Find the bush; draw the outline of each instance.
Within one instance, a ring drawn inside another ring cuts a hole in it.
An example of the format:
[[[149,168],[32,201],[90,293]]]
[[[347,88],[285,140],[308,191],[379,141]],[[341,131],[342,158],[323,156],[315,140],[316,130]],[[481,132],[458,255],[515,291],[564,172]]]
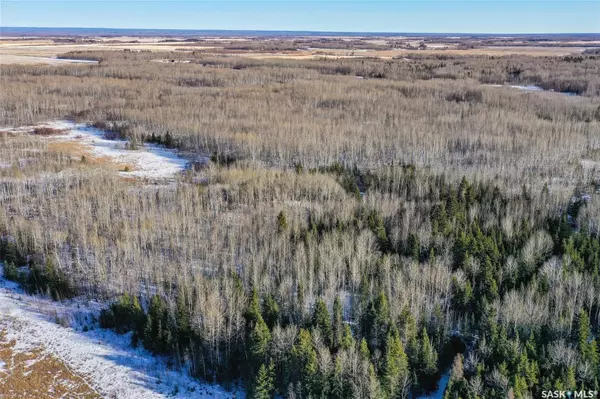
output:
[[[4,265],[4,277],[8,280],[14,281],[18,281],[19,279],[19,273],[17,268],[14,263],[10,262],[9,262]]]
[[[32,130],[35,135],[45,136],[58,135],[64,133],[65,130],[46,127],[39,127]]]
[[[37,265],[32,265],[30,272],[24,282],[24,285],[27,292],[32,293],[37,293],[48,294],[55,300],[63,298],[70,298],[76,295],[76,292],[67,278],[62,271],[58,270],[49,257],[44,267]]]
[[[460,91],[454,92],[446,96],[446,100],[449,101],[461,102],[478,103],[482,102],[483,98],[482,92],[478,90],[468,90],[464,91]]]
[[[134,333],[142,333],[145,322],[145,315],[137,298],[138,297],[132,297],[125,293],[119,300],[111,304],[109,308],[101,310],[99,321],[101,328],[113,329],[118,333],[122,334],[130,331],[134,331]]]

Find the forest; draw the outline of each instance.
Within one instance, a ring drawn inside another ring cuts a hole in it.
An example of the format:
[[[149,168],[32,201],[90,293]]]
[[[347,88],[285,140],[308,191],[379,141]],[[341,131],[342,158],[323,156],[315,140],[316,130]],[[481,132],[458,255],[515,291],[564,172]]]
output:
[[[100,327],[131,334],[131,344],[165,356],[204,381],[243,385],[251,398],[412,398],[434,391],[447,379],[444,399],[536,398],[551,390],[600,390],[600,112],[600,56],[559,57],[447,55],[388,60],[368,59],[278,60],[207,56],[203,53],[75,52],[65,57],[99,60],[97,65],[34,66],[8,65],[0,69],[0,126],[14,127],[61,119],[90,123],[134,144],[154,143],[177,151],[195,164],[171,182],[161,184],[123,178],[116,172],[51,146],[35,134],[18,135],[0,130],[0,255],[6,279],[17,281],[29,292],[46,294],[57,300],[82,296],[103,300],[107,304],[97,319]],[[509,85],[535,85],[544,90],[528,92]],[[186,63],[155,63],[165,57],[190,61]]]

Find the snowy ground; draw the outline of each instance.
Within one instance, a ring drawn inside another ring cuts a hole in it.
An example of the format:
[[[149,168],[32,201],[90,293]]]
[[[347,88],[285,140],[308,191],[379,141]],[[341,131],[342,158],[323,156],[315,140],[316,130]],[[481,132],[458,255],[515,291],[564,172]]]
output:
[[[434,392],[421,396],[419,396],[415,399],[442,399],[450,379],[450,374],[451,373],[447,372],[443,374],[438,382],[438,389]]]
[[[188,164],[187,160],[179,156],[177,152],[155,144],[146,144],[139,149],[131,150],[127,148],[128,142],[124,140],[109,140],[104,138],[105,131],[82,124],[77,124],[67,121],[54,121],[34,126],[21,127],[12,129],[2,129],[5,131],[19,134],[31,132],[34,128],[45,127],[64,131],[63,133],[49,136],[40,136],[44,139],[53,142],[72,142],[84,147],[84,151],[93,157],[107,159],[115,163],[131,166],[129,170],[119,172],[122,176],[153,179],[171,179],[187,168]]]
[[[165,359],[154,356],[143,349],[130,347],[130,334],[119,335],[111,331],[98,328],[94,325],[92,315],[98,314],[101,304],[81,299],[57,302],[23,293],[15,283],[3,279],[2,265],[0,263],[0,331],[5,331],[7,340],[16,340],[15,351],[30,351],[39,347],[61,360],[72,370],[87,379],[90,385],[104,397],[130,399],[173,398],[244,398],[243,392],[228,392],[218,385],[204,384],[190,377],[185,370],[170,369]],[[4,369],[4,365],[0,364],[0,369]]]
[[[76,64],[98,64],[98,61],[92,60],[68,59],[52,57],[32,56],[27,55],[5,54],[0,54],[0,65],[15,64],[46,64],[53,65]]]
[[[506,87],[518,89],[523,91],[532,92],[550,92],[564,95],[569,96],[577,96],[577,94],[576,93],[566,92],[557,92],[546,90],[538,86],[534,85],[507,85],[491,84],[487,86],[494,87]]]

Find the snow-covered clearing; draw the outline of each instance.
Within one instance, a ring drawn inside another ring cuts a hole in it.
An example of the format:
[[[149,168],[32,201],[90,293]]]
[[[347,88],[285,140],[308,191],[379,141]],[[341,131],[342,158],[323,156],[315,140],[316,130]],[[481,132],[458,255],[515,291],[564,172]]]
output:
[[[166,359],[152,355],[144,349],[130,347],[130,334],[119,335],[111,331],[97,328],[93,320],[103,305],[82,298],[66,301],[55,302],[50,299],[27,295],[14,283],[3,279],[3,268],[0,263],[0,331],[6,334],[4,339],[10,341],[14,339],[16,343],[13,349],[16,352],[27,352],[40,348],[44,352],[52,355],[64,363],[69,369],[85,378],[92,387],[104,397],[130,399],[165,398],[242,398],[246,396],[240,391],[232,393],[217,385],[203,383],[190,377],[186,370],[170,368]],[[6,365],[0,364],[0,370],[6,371]],[[0,373],[0,382],[4,374]]]
[[[39,137],[52,143],[75,143],[81,147],[85,155],[96,158],[105,159],[117,164],[127,166],[119,172],[122,176],[152,179],[171,179],[186,169],[188,165],[188,161],[182,157],[175,151],[153,144],[146,144],[137,149],[128,149],[129,142],[125,140],[106,140],[104,131],[84,124],[78,124],[67,121],[53,121],[34,126],[21,127],[12,129],[1,129],[6,132],[20,134],[31,132],[36,128],[49,128],[58,130],[62,133]]]

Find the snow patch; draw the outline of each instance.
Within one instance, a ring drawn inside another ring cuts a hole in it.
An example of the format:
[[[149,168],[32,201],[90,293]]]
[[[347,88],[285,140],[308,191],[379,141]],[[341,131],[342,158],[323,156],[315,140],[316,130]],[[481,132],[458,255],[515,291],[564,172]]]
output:
[[[2,130],[10,133],[21,134],[33,131],[34,128],[45,127],[63,131],[58,134],[41,137],[49,141],[66,142],[74,142],[84,146],[91,156],[108,158],[114,162],[133,166],[131,170],[120,171],[121,176],[154,179],[172,179],[188,167],[188,161],[179,155],[176,151],[153,144],[146,144],[135,150],[128,149],[129,142],[125,140],[110,140],[105,138],[105,131],[82,124],[78,124],[67,121],[54,121],[35,126],[23,127]]]
[[[422,396],[419,396],[415,399],[442,399],[450,379],[450,373],[449,371],[443,374],[438,382],[438,387],[436,391]]]
[[[547,92],[561,94],[567,96],[577,96],[577,93],[569,92],[556,92],[553,90],[546,90],[541,87],[534,85],[506,85],[494,84],[490,84],[485,86],[494,87],[507,87],[516,89],[528,92]]]
[[[0,262],[0,329],[6,332],[8,340],[16,340],[15,351],[26,352],[38,348],[54,355],[75,372],[86,376],[92,387],[107,397],[134,399],[168,398],[245,398],[244,391],[228,392],[218,385],[203,383],[190,377],[185,369],[176,369],[169,367],[165,358],[155,356],[144,349],[131,347],[131,334],[119,335],[111,331],[98,328],[88,329],[91,318],[99,312],[101,304],[80,298],[67,301],[55,302],[49,299],[25,294],[16,284],[3,278],[3,266]],[[69,317],[75,329],[56,324],[59,317]],[[86,313],[91,317],[83,318],[76,315]],[[6,366],[0,363],[0,372]]]

